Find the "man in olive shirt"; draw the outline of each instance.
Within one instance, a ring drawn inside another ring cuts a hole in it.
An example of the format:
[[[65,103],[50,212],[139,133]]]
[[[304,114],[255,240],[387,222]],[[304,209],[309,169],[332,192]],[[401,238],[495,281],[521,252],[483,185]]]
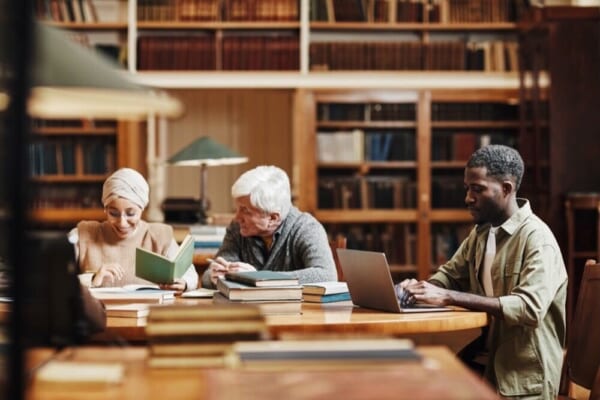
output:
[[[484,376],[495,386],[500,394],[506,398],[555,399],[559,387],[565,336],[565,308],[567,277],[562,255],[553,234],[545,223],[533,214],[528,201],[516,196],[524,171],[523,161],[517,151],[507,146],[491,145],[477,150],[468,161],[464,176],[466,194],[465,201],[476,225],[450,260],[445,264],[427,281],[405,280],[399,284],[400,301],[410,303],[415,301],[438,305],[453,305],[487,312],[490,317],[489,327],[478,341],[477,353],[484,366]]]

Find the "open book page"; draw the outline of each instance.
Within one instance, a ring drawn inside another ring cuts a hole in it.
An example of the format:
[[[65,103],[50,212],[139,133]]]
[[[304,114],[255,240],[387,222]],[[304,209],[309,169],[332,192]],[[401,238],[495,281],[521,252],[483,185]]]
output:
[[[181,278],[192,264],[194,249],[194,244],[192,236],[188,235],[184,240],[173,258],[169,259],[164,256],[139,247],[136,250],[136,276],[149,281],[157,283],[171,283],[176,279]]]

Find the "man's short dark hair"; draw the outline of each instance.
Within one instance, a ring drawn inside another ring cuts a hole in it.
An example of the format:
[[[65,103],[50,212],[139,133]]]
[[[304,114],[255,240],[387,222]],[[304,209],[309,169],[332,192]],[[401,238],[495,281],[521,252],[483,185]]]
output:
[[[501,181],[508,178],[512,178],[516,184],[515,191],[519,189],[524,173],[524,163],[519,153],[513,148],[503,145],[489,145],[481,148],[473,153],[467,163],[467,168],[485,167],[487,170],[487,174]]]

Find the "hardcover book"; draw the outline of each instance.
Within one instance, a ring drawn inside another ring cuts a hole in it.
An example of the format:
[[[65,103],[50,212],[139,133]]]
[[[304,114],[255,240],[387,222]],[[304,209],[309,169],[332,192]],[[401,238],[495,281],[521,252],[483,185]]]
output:
[[[242,304],[250,306],[259,310],[262,315],[286,315],[301,314],[302,310],[302,302],[299,300],[264,300],[260,301],[246,300],[230,300],[221,293],[216,293],[213,299],[213,304]]]
[[[324,303],[339,302],[343,301],[347,301],[351,300],[350,293],[348,292],[339,293],[326,295],[310,294],[303,294],[303,302]]]
[[[106,312],[107,317],[134,318],[140,318],[148,316],[149,312],[149,304],[145,303],[132,303],[130,304],[110,304],[105,306]]]
[[[170,259],[160,254],[138,247],[136,250],[136,276],[157,283],[171,283],[177,278],[181,278],[188,268],[192,265],[194,249],[194,242],[191,235],[187,235],[181,244],[174,258]]]
[[[230,300],[302,300],[302,286],[298,285],[294,286],[264,287],[260,287],[250,286],[224,279],[217,279],[217,290]]]
[[[327,295],[343,293],[349,293],[348,287],[346,282],[332,281],[328,281],[326,282],[321,282],[306,284],[303,285],[303,294]]]
[[[236,342],[232,349],[241,364],[245,363],[317,361],[320,363],[329,361],[346,362],[360,360],[395,361],[403,360],[412,361],[420,361],[421,357],[415,349],[412,341],[408,339],[351,339],[347,340],[297,340],[275,341]]]
[[[240,283],[251,286],[260,287],[268,287],[283,286],[298,285],[299,282],[297,278],[292,277],[288,274],[276,271],[266,270],[262,270],[258,271],[248,271],[231,273],[227,273],[225,277],[227,280]]]
[[[133,290],[129,290],[123,287],[109,287],[105,288],[90,288],[91,295],[104,303],[104,304],[143,303],[151,303],[160,304],[174,301],[174,291],[155,289]]]

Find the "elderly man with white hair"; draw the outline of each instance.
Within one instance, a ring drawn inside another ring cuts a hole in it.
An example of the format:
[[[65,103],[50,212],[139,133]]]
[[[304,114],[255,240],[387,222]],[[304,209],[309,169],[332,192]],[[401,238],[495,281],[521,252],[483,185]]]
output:
[[[128,284],[145,284],[149,282],[135,276],[135,256],[137,247],[141,247],[170,258],[177,252],[178,246],[174,239],[172,227],[161,223],[148,223],[142,219],[142,212],[148,203],[149,185],[140,173],[130,168],[121,168],[106,179],[103,186],[102,201],[107,218],[105,221],[81,221],[68,237],[75,245],[80,271],[91,274],[90,286],[94,287],[121,286]],[[198,276],[192,264],[185,274],[171,283],[161,284],[161,288],[180,292],[197,288]]]
[[[259,270],[268,270],[281,271],[298,278],[301,284],[323,281],[338,280],[332,253],[324,227],[311,215],[298,209],[292,205],[289,178],[283,170],[274,166],[259,166],[242,174],[230,189],[236,206],[235,218],[228,228],[223,243],[218,252],[215,261],[211,263],[202,278],[202,286],[207,287],[214,287],[217,280],[228,272]]]

